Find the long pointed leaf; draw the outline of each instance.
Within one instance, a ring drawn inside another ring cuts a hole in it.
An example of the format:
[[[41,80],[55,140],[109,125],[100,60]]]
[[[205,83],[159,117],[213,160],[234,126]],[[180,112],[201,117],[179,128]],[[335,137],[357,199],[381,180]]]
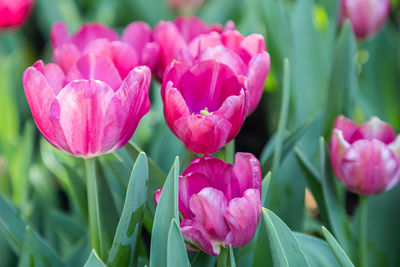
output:
[[[186,266],[189,267],[190,265],[188,258],[184,241],[178,225],[176,220],[172,218],[168,234],[167,255],[167,267],[173,267],[177,266],[182,267]]]
[[[343,249],[340,245],[328,230],[324,227],[322,227],[322,231],[324,236],[330,247],[336,258],[342,267],[354,267],[353,263],[351,261]]]

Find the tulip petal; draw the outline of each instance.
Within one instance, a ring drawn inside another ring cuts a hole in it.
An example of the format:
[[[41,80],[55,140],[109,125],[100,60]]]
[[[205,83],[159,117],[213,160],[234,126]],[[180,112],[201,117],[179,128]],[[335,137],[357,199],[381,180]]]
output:
[[[205,50],[199,55],[198,59],[199,61],[210,60],[214,60],[218,62],[226,65],[230,67],[234,72],[237,75],[246,73],[245,72],[246,66],[241,58],[236,53],[229,49],[223,46],[218,46],[214,48],[209,48]]]
[[[250,34],[244,38],[240,45],[241,46],[240,55],[246,64],[255,56],[260,53],[266,51],[266,47],[264,38],[262,35],[258,34]]]
[[[264,51],[259,54],[253,57],[248,64],[246,74],[248,81],[248,86],[250,94],[250,108],[247,114],[251,114],[256,108],[261,99],[264,89],[264,85],[270,69],[270,55]]]
[[[344,139],[345,140],[351,144],[352,143],[357,140],[363,138],[358,130],[358,126],[352,121],[348,119],[342,115],[339,115],[335,121],[334,125],[334,129],[340,130]]]
[[[104,38],[110,41],[115,41],[119,39],[118,35],[116,32],[109,28],[99,23],[89,23],[85,24],[76,32],[72,38],[73,39],[73,43],[77,46],[79,50],[83,51],[86,46],[92,41],[96,39]]]
[[[204,227],[209,237],[214,241],[224,241],[225,237],[229,230],[229,229],[224,217],[224,213],[227,208],[228,204],[223,192],[211,187],[207,187],[202,189],[198,194],[194,194],[190,199],[189,204],[190,209],[194,216],[195,223]]]
[[[344,138],[343,136],[343,132],[337,129],[334,129],[329,146],[330,148],[330,159],[332,167],[336,175],[339,179],[342,179],[342,172],[341,168],[342,164],[342,160],[346,153],[347,149],[349,149],[350,145]]]
[[[131,71],[123,82],[120,89],[116,93],[105,114],[104,125],[104,132],[103,151],[114,151],[122,147],[129,141],[137,127],[141,119],[150,109],[150,103],[148,93],[151,80],[151,71],[145,66],[141,66],[135,68]]]
[[[173,83],[169,86],[171,87],[178,88],[180,87],[180,81],[183,75],[188,71],[189,67],[189,65],[184,62],[175,61],[170,64],[166,69],[164,74],[164,78],[161,87],[161,96],[164,102],[166,88],[167,88],[168,83],[172,82]]]
[[[152,37],[152,32],[150,27],[147,23],[138,21],[140,22],[133,22],[128,25],[125,29],[122,35],[121,40],[126,43],[133,47],[136,52],[138,56],[141,56],[143,50],[146,44],[151,41]]]
[[[378,118],[373,116],[370,120],[360,125],[359,130],[363,138],[366,139],[372,140],[373,139],[377,139],[381,141],[386,144],[388,144],[394,141],[395,139],[395,133],[392,127],[387,123],[382,121]]]
[[[87,54],[81,57],[76,63],[70,70],[67,75],[66,80],[68,82],[81,79],[90,80],[97,80],[102,81],[109,85],[115,91],[119,88],[122,82],[121,78],[118,72],[110,58],[106,56],[101,55],[97,55],[90,53],[92,54]]]
[[[71,42],[71,38],[69,37],[68,30],[64,22],[58,21],[60,22],[55,22],[52,26],[50,32],[50,38],[53,48],[54,50],[64,44],[70,43]]]
[[[69,83],[57,96],[57,100],[53,105],[53,110],[58,110],[58,114],[54,112],[52,120],[58,122],[62,129],[69,147],[72,154],[80,156],[90,157],[102,153],[103,139],[104,119],[105,113],[113,97],[114,93],[111,87],[101,81],[93,80],[80,80]]]
[[[190,115],[189,110],[184,99],[183,98],[181,94],[177,89],[172,87],[172,82],[170,81],[167,85],[165,91],[165,95],[164,114],[167,125],[172,129],[173,129],[175,121],[179,119],[184,116]]]
[[[388,184],[395,185],[399,180],[399,163],[397,158],[393,152],[382,142],[376,139],[372,140],[358,140],[348,149],[342,162],[342,167],[343,181],[348,189],[354,192],[367,195],[380,193],[388,189]],[[397,182],[393,182],[394,179]]]
[[[185,146],[192,152],[200,154],[211,154],[215,153],[223,146],[227,143],[228,138],[232,125],[229,121],[219,116],[211,115],[206,116],[196,115],[188,115],[182,117],[174,122],[172,130],[180,140],[184,142]]]
[[[62,88],[65,76],[63,72],[59,66],[57,64],[51,63],[44,65],[42,61],[38,61],[32,66],[42,73],[45,78],[53,90],[55,95],[57,95]]]
[[[142,53],[140,56],[140,64],[148,66],[151,70],[155,70],[155,69],[160,57],[160,45],[155,42],[148,42],[143,48]]]
[[[256,157],[250,153],[236,153],[235,158],[235,163],[233,167],[230,187],[231,193],[231,198],[241,197],[247,189],[255,189],[259,192],[261,192],[261,185],[262,181],[261,174],[260,164]]]
[[[234,247],[240,247],[245,245],[253,239],[253,238],[259,223],[261,212],[261,206],[260,191],[255,189],[249,189],[244,192],[243,197],[237,198],[232,199],[229,203],[229,205],[224,214],[225,218],[230,230],[227,235],[225,241],[225,246],[231,245]]]
[[[196,58],[203,51],[207,49],[208,48],[213,48],[220,45],[223,45],[220,34],[219,34],[215,32],[212,32],[208,34],[202,34],[194,38],[189,44],[189,49],[191,54],[193,58]]]
[[[202,20],[196,17],[186,17],[182,16],[175,19],[174,23],[181,34],[186,41],[188,43],[197,36],[201,34],[205,34],[210,32],[209,28],[208,27]]]
[[[226,47],[232,50],[236,53],[239,54],[241,51],[241,44],[244,39],[244,36],[239,32],[235,30],[232,30],[228,31],[224,31],[222,34],[222,41]]]
[[[81,54],[77,47],[74,44],[70,43],[65,43],[53,50],[53,61],[59,65],[66,74],[78,60],[80,58]]]
[[[179,210],[182,215],[185,219],[189,219],[194,217],[189,207],[189,203],[191,196],[198,193],[203,189],[207,187],[210,187],[210,183],[208,177],[200,173],[190,173],[180,177],[179,182]]]

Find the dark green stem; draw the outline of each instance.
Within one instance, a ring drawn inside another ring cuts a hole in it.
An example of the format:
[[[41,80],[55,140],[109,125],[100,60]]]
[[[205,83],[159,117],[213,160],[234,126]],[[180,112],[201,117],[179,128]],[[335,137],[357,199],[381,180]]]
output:
[[[227,260],[228,250],[227,248],[221,247],[221,250],[217,260],[217,267],[226,267]]]
[[[367,227],[368,219],[368,209],[367,196],[360,195],[359,198],[359,212],[360,216],[359,235],[359,259],[360,267],[367,267],[368,265],[367,259],[368,257],[368,236],[367,238],[368,231]]]

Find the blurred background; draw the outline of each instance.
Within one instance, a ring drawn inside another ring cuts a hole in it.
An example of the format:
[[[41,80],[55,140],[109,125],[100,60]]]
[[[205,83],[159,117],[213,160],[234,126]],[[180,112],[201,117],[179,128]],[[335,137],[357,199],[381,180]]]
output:
[[[282,163],[275,173],[276,178],[268,206],[293,230],[320,235],[320,214],[312,196],[305,197],[307,178],[293,151],[295,139],[297,147],[318,167],[318,145],[320,135],[329,140],[333,122],[337,115],[344,114],[361,123],[374,115],[392,124],[396,132],[400,133],[400,12],[397,0],[392,1],[390,17],[382,31],[375,36],[363,42],[357,42],[349,25],[338,27],[338,1],[330,0],[168,0],[37,0],[29,18],[21,28],[0,31],[0,193],[19,213],[23,220],[33,228],[65,259],[73,266],[81,265],[86,259],[90,250],[81,237],[86,230],[84,214],[85,207],[84,180],[71,181],[68,177],[80,177],[84,174],[81,160],[66,155],[53,149],[41,136],[34,124],[22,87],[22,72],[40,58],[46,63],[51,61],[51,46],[48,32],[55,21],[65,21],[71,34],[83,23],[94,21],[104,23],[121,33],[124,27],[132,21],[141,20],[153,26],[160,20],[171,20],[180,15],[196,15],[209,24],[216,23],[224,24],[229,20],[233,20],[241,34],[259,33],[264,35],[272,63],[264,94],[258,108],[246,121],[235,142],[236,151],[252,152],[260,159],[264,176],[271,168],[270,157],[280,115],[282,111],[282,78],[284,57],[290,61],[290,92]],[[369,197],[369,228],[377,230],[369,232],[370,266],[396,266],[400,261],[400,241],[398,230],[400,223],[400,186],[378,196]],[[151,88],[151,110],[140,123],[133,139],[163,171],[167,173],[176,155],[185,156],[184,146],[170,131],[164,121],[158,83],[154,79]],[[0,266],[15,266],[19,259],[1,231],[8,231],[0,222]],[[357,197],[347,193],[343,187],[337,183],[348,216],[357,226]]]

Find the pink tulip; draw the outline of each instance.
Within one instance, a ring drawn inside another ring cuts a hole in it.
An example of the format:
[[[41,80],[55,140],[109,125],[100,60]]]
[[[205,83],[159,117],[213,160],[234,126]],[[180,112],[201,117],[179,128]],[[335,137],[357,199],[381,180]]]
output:
[[[341,4],[340,15],[340,19],[341,25],[345,19],[349,19],[353,27],[355,34],[358,39],[363,39],[375,34],[382,28],[385,23],[390,11],[390,0],[342,0]]]
[[[236,247],[244,246],[253,238],[260,219],[261,209],[261,174],[259,161],[250,153],[237,153],[235,157],[235,165],[230,164],[209,156],[194,159],[179,178],[179,210],[184,219],[179,224],[188,249],[193,250],[200,249],[210,255],[218,256],[221,248],[229,246]],[[155,193],[154,198],[157,204],[161,193],[161,188]]]
[[[118,35],[115,31],[99,23],[89,23],[84,25],[71,36],[68,33],[66,25],[62,22],[57,22],[52,27],[50,35],[53,48],[53,60],[62,68],[64,72],[68,72],[71,68],[81,56],[89,53],[93,53],[97,55],[107,55],[112,61],[123,79],[125,78],[131,69],[139,65],[144,65],[153,68],[158,60],[159,47],[156,43],[152,42],[152,32],[150,27],[144,22],[133,22],[126,27],[120,39]]]
[[[0,0],[0,29],[3,29],[13,27],[17,27],[21,25],[27,18],[32,7],[34,3],[34,0]]]
[[[90,53],[79,58],[65,75],[60,66],[52,63],[44,65],[42,61],[38,61],[24,72],[23,81],[26,97],[36,124],[42,134],[54,147],[76,156],[88,158],[98,155],[115,151],[127,143],[132,136],[140,120],[150,109],[148,93],[151,77],[150,71],[146,66],[134,67],[123,80],[121,75],[109,57]]]
[[[337,176],[345,185],[351,191],[362,195],[378,194],[394,187],[400,180],[400,136],[396,137],[394,132],[391,126],[375,117],[371,118],[368,122],[358,126],[353,122],[343,116],[339,116],[336,120],[330,143],[331,162],[333,169]]]
[[[248,83],[250,108],[247,113],[247,116],[254,111],[260,100],[263,92],[265,81],[268,75],[270,67],[270,57],[266,50],[266,46],[263,36],[256,34],[252,34],[246,37],[239,33],[232,22],[228,22],[224,29],[217,27],[210,28],[199,19],[194,17],[180,17],[173,22],[161,22],[154,28],[154,39],[160,44],[160,61],[156,75],[162,77],[163,72],[167,65],[174,60],[183,61],[190,65],[209,59],[213,59],[228,66],[233,70],[236,75],[242,75],[247,77]]]
[[[190,151],[200,154],[212,154],[216,152],[223,146],[232,140],[238,133],[244,121],[248,105],[247,96],[248,94],[246,77],[238,76],[227,66],[212,60],[206,60],[191,66],[183,62],[173,62],[165,74],[161,89],[161,93],[164,104],[164,114],[167,124],[171,130],[185,145]]]

